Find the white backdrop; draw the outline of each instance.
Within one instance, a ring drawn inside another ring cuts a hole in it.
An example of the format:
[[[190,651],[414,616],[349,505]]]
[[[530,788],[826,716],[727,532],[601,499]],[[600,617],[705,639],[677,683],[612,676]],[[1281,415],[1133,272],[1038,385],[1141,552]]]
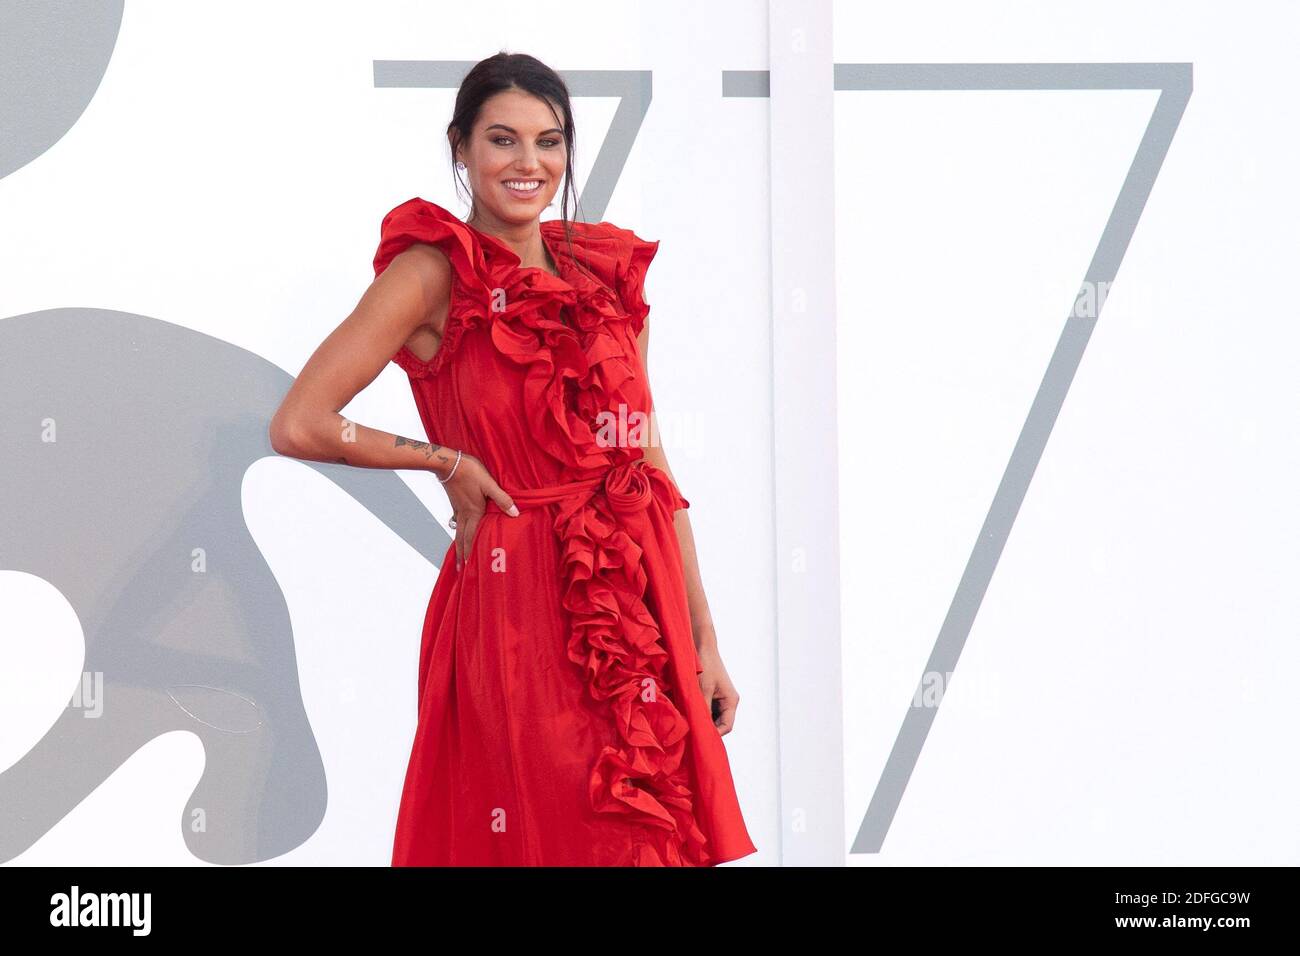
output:
[[[1297,330],[1290,284],[1298,249],[1293,50],[1299,22],[1294,4],[941,2],[891,5],[836,3],[834,45],[836,63],[1192,63],[1193,92],[1051,434],[880,853],[850,857],[858,864],[1292,864],[1300,862],[1292,695],[1281,686],[1300,660],[1297,580]],[[838,91],[835,113],[843,645],[847,840],[858,831],[1086,269],[1157,100],[1156,91],[994,91]]]

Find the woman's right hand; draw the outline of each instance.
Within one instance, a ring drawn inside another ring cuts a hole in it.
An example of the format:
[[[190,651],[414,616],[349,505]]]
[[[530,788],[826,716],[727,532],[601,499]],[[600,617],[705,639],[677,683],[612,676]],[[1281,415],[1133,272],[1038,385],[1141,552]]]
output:
[[[456,566],[457,572],[462,568],[470,552],[478,524],[486,510],[486,502],[492,499],[505,513],[517,517],[519,513],[511,498],[496,482],[483,464],[475,457],[462,451],[460,462],[450,480],[442,483],[452,505],[455,528]]]

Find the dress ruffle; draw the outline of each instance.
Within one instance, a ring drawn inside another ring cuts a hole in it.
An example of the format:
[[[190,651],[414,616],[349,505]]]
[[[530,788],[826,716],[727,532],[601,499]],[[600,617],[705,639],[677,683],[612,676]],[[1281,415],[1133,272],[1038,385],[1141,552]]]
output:
[[[460,287],[465,276],[485,276],[488,270],[483,254],[471,230],[444,210],[422,200],[412,199],[396,207],[385,216],[381,225],[381,241],[373,262],[376,277],[383,272],[398,254],[416,243],[425,243],[437,246],[450,260],[452,284],[449,313],[440,348],[430,361],[423,361],[403,346],[392,359],[413,377],[419,378],[434,375],[458,346],[463,333],[478,321],[472,303]]]
[[[521,267],[519,258],[505,243],[474,229],[437,204],[414,197],[391,210],[381,222],[381,240],[373,262],[375,276],[381,274],[398,254],[416,242],[435,245],[448,256],[452,267],[452,286],[448,317],[440,348],[427,363],[403,347],[392,359],[415,378],[435,375],[456,351],[464,334],[472,328],[486,326],[504,301],[507,313],[517,314],[539,305],[538,298],[559,296],[556,305],[582,303],[593,307],[607,321],[619,319],[630,322],[635,336],[641,331],[649,311],[642,288],[646,272],[660,242],[643,240],[631,231],[606,222],[594,224],[570,222],[571,237],[558,219],[541,222],[540,230],[562,274],[558,278],[537,267]],[[521,293],[532,302],[516,303],[514,293]],[[590,318],[585,328],[592,329],[598,324]],[[569,291],[575,298],[566,302]]]
[[[617,732],[616,742],[595,755],[589,780],[590,804],[596,813],[625,815],[639,832],[629,851],[628,865],[708,866],[708,839],[697,824],[687,756],[690,725],[673,700],[684,689],[673,687],[665,639],[647,603],[648,585],[640,546],[626,530],[644,508],[661,507],[667,514],[689,505],[669,476],[645,459],[642,447],[605,444],[599,437],[601,413],[617,414],[633,404],[622,389],[638,376],[635,339],[650,312],[642,291],[645,273],[659,246],[611,224],[572,223],[572,247],[556,219],[541,223],[542,233],[561,275],[521,265],[518,256],[501,241],[473,229],[436,204],[415,197],[385,216],[374,266],[378,276],[399,252],[416,242],[432,243],[444,251],[453,265],[452,296],[442,342],[431,362],[423,362],[404,348],[393,358],[413,379],[438,375],[472,329],[484,331],[499,354],[523,368],[523,403],[531,436],[559,464],[564,481],[593,481],[589,490],[558,501],[554,528],[562,550],[562,603],[569,616],[568,657],[582,667],[591,698],[609,709]]]
[[[627,257],[621,260],[623,266],[617,278],[619,294],[630,319],[635,334],[640,335],[649,313],[649,305],[644,298],[644,280],[646,272],[658,249],[659,241],[644,241],[628,231],[625,240],[628,245]]]
[[[564,589],[562,602],[573,623],[567,648],[569,659],[582,666],[591,698],[611,709],[618,736],[616,744],[605,746],[597,757],[589,780],[590,805],[599,813],[623,814],[642,828],[642,838],[634,842],[629,866],[708,866],[707,838],[697,824],[686,758],[690,725],[673,700],[677,693],[668,670],[668,656],[660,626],[644,601],[648,587],[640,547],[623,526],[628,517],[659,502],[670,510],[682,499],[668,476],[644,458],[623,463],[607,472],[602,488],[560,504],[554,526],[562,546]]]

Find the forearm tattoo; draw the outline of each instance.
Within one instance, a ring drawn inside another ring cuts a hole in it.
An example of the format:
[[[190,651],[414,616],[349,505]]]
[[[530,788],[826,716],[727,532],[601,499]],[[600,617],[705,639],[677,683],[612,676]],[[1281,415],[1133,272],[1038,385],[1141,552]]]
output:
[[[395,436],[395,447],[410,446],[419,450],[423,450],[426,460],[430,459],[444,446],[421,441],[416,441],[400,436]]]

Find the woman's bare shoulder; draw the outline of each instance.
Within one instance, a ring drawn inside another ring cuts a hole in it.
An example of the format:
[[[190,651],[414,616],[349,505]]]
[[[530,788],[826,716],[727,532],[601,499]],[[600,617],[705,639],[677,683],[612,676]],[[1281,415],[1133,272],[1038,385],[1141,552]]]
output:
[[[448,315],[452,285],[452,266],[444,252],[436,246],[425,243],[414,243],[395,256],[376,282],[385,281],[405,286],[407,295],[418,295],[422,304],[420,311],[423,318],[406,343],[408,348],[417,355],[431,354],[436,344],[430,337],[438,339],[443,335]]]

